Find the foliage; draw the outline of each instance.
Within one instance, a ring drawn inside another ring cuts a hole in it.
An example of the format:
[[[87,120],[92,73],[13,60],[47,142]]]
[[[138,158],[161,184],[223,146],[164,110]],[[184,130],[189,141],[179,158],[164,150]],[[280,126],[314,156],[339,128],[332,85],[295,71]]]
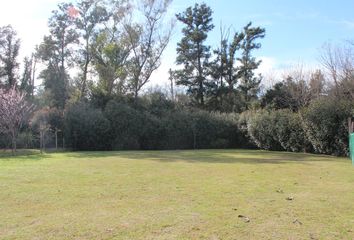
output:
[[[55,107],[63,109],[69,96],[69,79],[70,77],[67,70],[74,64],[72,49],[73,45],[78,41],[78,36],[73,27],[74,23],[73,18],[69,15],[68,8],[73,6],[67,3],[58,4],[59,9],[52,12],[52,16],[49,20],[49,27],[50,35],[44,37],[43,43],[39,47],[37,54],[40,60],[45,64],[46,68],[41,72],[40,77],[43,81],[45,90],[48,91],[49,100],[48,100],[51,107]]]
[[[98,87],[100,91],[105,93],[105,95],[110,96],[114,94],[126,94],[126,89],[125,83],[127,76],[127,71],[126,69],[127,59],[130,53],[130,49],[126,45],[124,42],[125,40],[117,37],[116,35],[111,36],[109,31],[105,30],[100,32],[96,37],[95,42],[91,47],[95,49],[93,52],[93,61],[94,65],[99,77]]]
[[[93,48],[95,36],[99,30],[102,23],[107,22],[110,17],[110,15],[107,10],[102,1],[85,0],[81,0],[76,3],[76,8],[73,8],[77,14],[74,19],[75,29],[81,41],[81,44],[78,44],[79,49],[76,56],[75,61],[80,69],[79,80],[77,86],[80,92],[80,98],[83,98],[87,96],[87,91],[88,81],[91,64],[93,60],[93,55],[94,48]]]
[[[10,136],[15,149],[17,135],[21,147],[37,145],[39,138],[41,150],[48,143],[58,145],[58,136],[62,144],[75,150],[115,149],[183,149],[255,147],[273,150],[300,151],[344,155],[348,152],[347,143],[346,118],[352,116],[354,93],[353,76],[354,64],[352,46],[341,49],[329,46],[322,57],[325,73],[319,70],[307,72],[302,68],[292,70],[266,91],[260,91],[262,76],[256,74],[261,62],[253,53],[262,47],[260,42],[265,36],[265,29],[249,23],[239,31],[231,33],[231,27],[225,30],[222,25],[219,47],[209,45],[208,36],[214,28],[211,8],[204,3],[191,6],[175,17],[182,25],[182,37],[177,45],[177,70],[169,72],[170,87],[145,91],[152,75],[161,64],[161,57],[170,39],[174,23],[167,20],[171,0],[143,0],[135,4],[127,0],[109,1],[79,0],[73,4],[68,2],[60,3],[49,19],[49,33],[31,56],[24,59],[22,75],[18,73],[20,41],[11,26],[0,27],[0,93],[4,96],[18,88],[22,91],[18,106],[7,96],[0,101],[4,113],[0,117],[0,146],[7,147]],[[11,121],[17,117],[7,109],[21,107],[25,109],[20,120]],[[26,124],[26,115],[31,112],[33,102],[38,106],[30,125]],[[37,77],[42,80],[42,85],[34,87],[37,61],[42,70]],[[175,82],[180,88],[174,88]],[[12,107],[4,107],[8,103]]]
[[[281,150],[282,148],[277,138],[276,132],[277,120],[276,115],[271,113],[267,111],[263,111],[254,113],[247,123],[247,127],[248,133],[250,137],[255,143],[259,147],[268,150]]]
[[[143,117],[141,113],[130,107],[124,104],[119,103],[115,101],[110,101],[107,105],[105,109],[104,113],[106,117],[109,121],[111,126],[110,132],[113,137],[112,145],[112,149],[118,150],[123,149],[140,149],[139,139],[144,127],[143,122]]]
[[[251,139],[258,147],[269,150],[283,150],[296,152],[311,151],[311,143],[307,140],[300,115],[289,110],[268,111],[262,110],[264,111],[255,112],[249,111],[241,115],[239,122],[240,128],[247,132]]]
[[[131,53],[128,64],[126,64],[128,71],[128,89],[131,91],[136,101],[139,93],[149,80],[153,72],[160,66],[162,55],[169,42],[172,33],[173,25],[168,26],[164,17],[172,0],[142,0],[142,6],[139,10],[139,13],[134,13],[143,19],[141,22],[135,23],[131,21],[124,24],[124,28],[126,35],[126,39],[127,46]]]
[[[290,99],[290,94],[286,86],[283,82],[280,82],[275,84],[272,88],[267,90],[266,92],[262,97],[261,101],[261,105],[263,108],[276,109],[276,110],[281,109],[290,109],[293,104],[291,103],[294,102]]]
[[[183,70],[177,70],[175,73],[178,85],[183,85],[188,87],[188,91],[193,97],[199,106],[204,107],[206,95],[212,86],[212,82],[207,79],[209,74],[207,70],[209,66],[209,58],[211,57],[210,50],[210,46],[206,45],[205,41],[206,41],[208,32],[212,30],[214,26],[212,23],[212,9],[205,4],[195,4],[194,7],[189,7],[182,13],[176,15],[177,19],[184,24],[184,28],[182,30],[183,36],[177,47],[177,56],[176,63],[183,66]]]
[[[274,114],[276,118],[276,127],[275,125],[276,130],[275,132],[277,141],[279,142],[283,149],[287,151],[298,152],[307,152],[312,151],[311,144],[306,137],[302,122],[301,117],[299,113],[295,113],[289,110],[282,110],[278,111],[274,111],[270,114]]]
[[[324,154],[347,155],[348,151],[348,132],[347,119],[352,116],[352,111],[354,107],[352,102],[343,100],[337,101],[335,100],[329,101],[325,97],[310,104],[310,106],[302,111],[302,118],[306,134],[313,147],[315,152]]]
[[[253,27],[251,22],[245,26],[243,30],[244,34],[244,38],[241,44],[240,48],[242,52],[240,60],[240,84],[238,87],[245,103],[245,109],[249,109],[249,105],[253,100],[257,99],[257,95],[259,91],[260,84],[262,79],[261,75],[257,76],[254,71],[259,67],[261,61],[252,56],[253,51],[260,48],[261,44],[256,41],[265,37],[265,29],[260,27]]]
[[[17,59],[19,54],[20,44],[20,39],[18,39],[16,31],[9,24],[8,26],[0,27],[0,82],[9,88],[13,87],[17,85],[17,77],[19,66],[18,60]]]
[[[111,134],[110,129],[110,123],[104,116],[101,110],[92,108],[92,107],[85,103],[80,102],[73,105],[68,106],[65,111],[64,123],[65,131],[65,141],[68,146],[76,150],[105,150],[110,149],[109,141],[106,140],[110,138]]]

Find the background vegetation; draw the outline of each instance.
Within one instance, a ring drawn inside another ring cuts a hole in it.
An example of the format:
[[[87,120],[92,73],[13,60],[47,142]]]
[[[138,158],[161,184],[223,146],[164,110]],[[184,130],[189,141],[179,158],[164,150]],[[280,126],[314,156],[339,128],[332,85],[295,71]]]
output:
[[[12,125],[13,114],[3,114],[0,120],[0,148],[63,148],[75,150],[169,149],[230,148],[256,148],[341,155],[348,154],[347,118],[353,116],[354,102],[354,62],[351,45],[341,46],[326,45],[323,50],[319,70],[307,71],[300,67],[285,74],[280,81],[266,89],[262,85],[263,76],[255,73],[261,62],[254,57],[254,52],[261,48],[261,40],[267,35],[264,28],[248,24],[238,31],[230,32],[227,27],[222,27],[219,47],[207,45],[208,34],[213,28],[212,9],[205,4],[195,4],[170,20],[165,16],[171,2],[167,0],[143,1],[135,5],[130,1],[103,1],[80,0],[75,3],[62,3],[52,13],[49,23],[50,34],[44,37],[42,42],[34,51],[32,56],[25,58],[20,72],[18,59],[20,40],[11,26],[0,27],[0,63],[1,111],[9,113],[11,109],[21,112],[18,106],[28,106],[21,119]],[[161,56],[169,41],[176,20],[181,24],[183,36],[177,44],[176,69],[170,69],[170,79],[161,79],[170,83],[170,88],[147,90],[146,86],[153,72],[160,66]],[[20,104],[15,104],[8,92],[17,91],[19,96],[25,95]],[[35,78],[40,78],[42,85],[35,87]]]

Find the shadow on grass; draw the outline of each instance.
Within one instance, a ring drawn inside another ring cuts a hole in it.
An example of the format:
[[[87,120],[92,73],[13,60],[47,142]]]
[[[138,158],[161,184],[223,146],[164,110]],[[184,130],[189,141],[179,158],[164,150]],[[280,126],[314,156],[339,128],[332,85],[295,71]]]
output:
[[[257,164],[276,164],[291,163],[307,164],[311,162],[316,162],[320,161],[325,162],[343,161],[345,159],[331,156],[310,154],[302,153],[282,152],[258,150],[171,150],[169,151],[128,151],[94,152],[82,152],[68,153],[66,156],[76,158],[84,158],[88,159],[93,158],[100,158],[115,157],[123,159],[140,160],[152,160],[162,162],[180,162],[178,161],[193,163],[234,163]]]
[[[28,161],[37,161],[49,158],[51,158],[51,155],[46,153],[42,154],[38,151],[40,150],[24,149],[20,149],[13,155],[11,151],[12,150],[1,151],[0,149],[0,161]]]

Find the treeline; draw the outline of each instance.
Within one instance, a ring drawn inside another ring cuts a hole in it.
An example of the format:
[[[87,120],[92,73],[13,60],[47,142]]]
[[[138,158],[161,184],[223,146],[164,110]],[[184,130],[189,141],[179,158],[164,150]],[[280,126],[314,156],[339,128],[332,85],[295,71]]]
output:
[[[231,32],[230,28],[221,26],[220,42],[214,46],[207,45],[208,33],[214,29],[212,9],[205,4],[196,4],[175,15],[175,19],[167,19],[166,14],[171,2],[167,0],[139,1],[136,5],[131,1],[106,1],[80,0],[74,3],[60,3],[49,20],[49,34],[35,50],[31,57],[25,58],[21,76],[17,59],[20,48],[20,42],[11,26],[0,27],[0,70],[1,96],[0,112],[5,113],[0,119],[0,147],[46,148],[50,147],[82,150],[165,149],[234,148],[256,148],[341,155],[346,155],[348,151],[347,119],[353,115],[354,104],[354,62],[351,45],[341,48],[327,45],[322,54],[320,70],[306,71],[300,68],[290,71],[268,89],[260,89],[263,77],[255,72],[261,63],[254,55],[254,51],[261,48],[260,40],[265,37],[265,29],[248,24],[237,32]],[[170,39],[175,20],[182,25],[182,37],[177,45],[176,69],[170,69],[169,78],[170,88],[144,92],[152,74],[160,65],[162,55]],[[13,114],[7,109],[13,109],[21,113],[21,118],[13,124]],[[35,90],[34,84],[36,77],[42,81],[42,85]],[[19,110],[17,106],[27,106],[25,112]],[[182,87],[186,92],[176,91],[176,86]]]
[[[65,114],[64,125],[67,142],[72,148],[80,150],[111,150],[134,149],[187,149],[248,147],[249,143],[237,129],[237,114],[232,114],[212,113],[202,110],[182,106],[171,101],[163,93],[152,93],[139,100],[139,103],[125,101],[121,99],[117,100],[110,100],[104,108],[105,109],[96,108],[87,103],[78,103],[68,106]]]

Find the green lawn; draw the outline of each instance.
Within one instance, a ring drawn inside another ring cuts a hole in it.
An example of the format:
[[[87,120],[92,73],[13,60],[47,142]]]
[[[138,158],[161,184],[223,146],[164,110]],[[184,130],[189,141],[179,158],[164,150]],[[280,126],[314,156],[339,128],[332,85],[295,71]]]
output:
[[[354,170],[349,159],[316,155],[275,152],[236,150],[203,150],[197,151],[103,152],[59,153],[0,158],[0,239],[176,239],[354,239]]]

